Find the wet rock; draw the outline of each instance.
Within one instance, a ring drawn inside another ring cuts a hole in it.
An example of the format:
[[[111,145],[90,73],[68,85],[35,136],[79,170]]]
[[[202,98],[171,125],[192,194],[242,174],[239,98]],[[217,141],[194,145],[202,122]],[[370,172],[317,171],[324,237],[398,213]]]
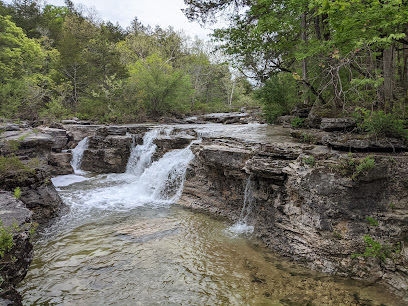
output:
[[[199,121],[204,121],[208,122],[221,123],[227,124],[238,123],[248,123],[248,121],[246,120],[240,120],[242,119],[250,117],[250,113],[237,113],[232,112],[230,113],[220,113],[208,114],[197,117]]]
[[[15,288],[24,278],[27,273],[30,264],[33,258],[33,247],[30,241],[29,228],[26,224],[31,222],[31,212],[26,208],[22,202],[14,198],[11,192],[0,191],[0,218],[2,221],[4,226],[12,226],[13,223],[17,225],[20,229],[14,233],[13,238],[14,245],[11,250],[7,251],[0,260],[0,274],[3,280],[0,286],[2,290],[0,294],[0,302],[3,305],[21,305],[21,297]]]
[[[50,172],[51,176],[64,175],[75,173],[71,165],[72,155],[72,154],[67,152],[63,153],[56,153],[52,152],[49,158],[48,163],[50,167]]]
[[[93,136],[95,133],[97,129],[101,128],[101,125],[64,125],[63,127],[67,132],[68,138],[68,142],[66,146],[67,148],[71,149],[75,148],[80,141],[86,137]]]
[[[291,125],[292,120],[296,117],[292,115],[287,115],[285,116],[281,116],[276,119],[276,123],[282,125],[286,127],[290,127]]]
[[[95,135],[97,136],[101,136],[105,137],[109,135],[125,136],[127,132],[127,127],[125,126],[105,126],[99,128],[95,131]]]
[[[157,146],[156,152],[155,153],[153,157],[153,160],[157,160],[161,158],[164,154],[172,150],[179,149],[183,149],[187,147],[191,142],[192,140],[197,139],[193,136],[187,135],[179,135],[173,136],[159,135],[154,141],[154,142]]]
[[[128,159],[130,155],[130,150],[132,143],[132,136],[118,136],[110,135],[105,137],[101,136],[97,136],[89,137],[88,149],[84,151],[81,167],[82,170],[89,171],[96,173],[121,173],[125,171]]]
[[[321,130],[328,131],[348,131],[353,129],[356,127],[356,123],[354,119],[352,118],[321,118],[320,127]]]
[[[362,258],[352,259],[351,255],[365,250],[364,235],[370,235],[374,240],[389,246],[404,239],[408,232],[408,221],[406,215],[408,208],[408,183],[404,183],[408,174],[408,159],[405,155],[391,158],[381,155],[375,156],[375,168],[365,172],[355,180],[346,175],[341,175],[339,159],[347,158],[347,153],[333,152],[321,146],[286,143],[261,144],[248,146],[242,143],[231,140],[206,138],[202,143],[192,146],[195,157],[188,168],[183,193],[179,203],[194,208],[201,209],[236,220],[240,217],[245,195],[245,189],[249,179],[252,183],[253,209],[248,216],[248,222],[255,227],[255,233],[268,245],[279,253],[302,262],[310,267],[329,273],[361,278],[373,282],[382,282],[399,295],[408,295],[404,285],[408,280],[408,274],[399,269],[405,265],[402,260],[383,263],[377,258]],[[380,226],[372,227],[367,221],[368,216],[378,220]],[[308,165],[304,158],[312,158],[316,162],[312,165]]]
[[[38,223],[42,225],[47,223],[57,217],[60,216],[63,211],[67,209],[65,205],[62,201],[52,183],[46,179],[41,183],[43,184],[39,183],[33,186],[21,188],[22,194],[20,199],[25,205],[29,209],[33,212],[33,220]]]

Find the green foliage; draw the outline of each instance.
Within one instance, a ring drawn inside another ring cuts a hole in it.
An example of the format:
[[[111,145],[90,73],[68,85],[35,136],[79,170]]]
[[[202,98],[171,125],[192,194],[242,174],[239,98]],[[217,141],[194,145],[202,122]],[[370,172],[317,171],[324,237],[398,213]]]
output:
[[[21,191],[20,187],[16,187],[14,190],[14,198],[19,199],[21,196]]]
[[[301,133],[301,138],[300,140],[305,143],[314,144],[316,144],[318,141],[316,137],[312,134],[308,133]]]
[[[13,236],[13,227],[7,227],[3,226],[3,223],[0,219],[0,258],[3,258],[4,254],[9,251],[11,250],[14,245]]]
[[[129,66],[129,71],[130,77],[127,85],[134,94],[135,99],[132,103],[137,103],[151,115],[155,117],[168,113],[183,114],[189,109],[189,103],[192,91],[191,83],[189,77],[178,70],[174,69],[156,54],[146,57],[146,60],[139,60],[134,64]]]
[[[370,111],[364,108],[357,108],[354,116],[358,123],[358,127],[362,130],[367,132],[376,137],[392,137],[403,138],[408,139],[408,131],[404,127],[404,121],[402,120],[396,119],[395,115],[391,114],[387,114],[382,111]]]
[[[366,174],[369,170],[374,168],[375,166],[375,161],[371,155],[366,157],[363,160],[359,161],[358,165],[356,167],[354,172],[351,177],[352,180],[356,180],[361,174]]]
[[[366,247],[365,252],[361,254],[357,253],[351,255],[352,258],[363,257],[371,257],[378,258],[382,261],[383,261],[392,254],[396,254],[400,253],[401,247],[399,242],[396,247],[393,247],[387,244],[382,244],[374,239],[368,235],[365,235],[363,238],[366,245]]]
[[[368,216],[367,215],[366,220],[369,224],[371,226],[378,226],[378,221],[370,216]]]
[[[265,118],[267,122],[271,123],[275,121],[277,117],[284,115],[289,114],[297,100],[297,98],[294,94],[296,85],[293,79],[294,78],[290,78],[286,75],[282,75],[278,76],[273,76],[265,82],[265,83],[261,88],[257,89],[254,93],[255,98],[259,100],[262,105],[263,110]]]
[[[345,159],[340,160],[339,164],[336,168],[341,174],[345,176],[349,176],[352,180],[356,180],[362,175],[367,174],[367,172],[375,167],[375,162],[374,157],[370,155],[360,160],[355,159],[350,152]]]
[[[31,166],[25,165],[22,161],[21,163],[20,159],[16,156],[13,155],[8,157],[4,156],[0,156],[0,176],[4,177],[8,176],[12,176],[15,177],[18,182],[22,182],[35,173],[35,169],[30,167]]]
[[[8,140],[6,143],[7,147],[9,151],[13,152],[17,151],[20,147],[20,141],[18,140]]]
[[[304,127],[305,119],[303,118],[296,117],[291,120],[291,126],[294,128],[300,128]]]
[[[316,161],[314,157],[312,156],[304,156],[302,160],[304,164],[309,165],[307,166],[313,167],[315,165]]]

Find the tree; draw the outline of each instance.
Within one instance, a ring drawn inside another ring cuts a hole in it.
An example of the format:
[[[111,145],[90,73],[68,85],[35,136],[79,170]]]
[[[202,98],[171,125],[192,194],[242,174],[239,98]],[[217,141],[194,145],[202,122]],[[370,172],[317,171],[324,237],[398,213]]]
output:
[[[133,94],[138,99],[135,102],[142,106],[152,117],[157,117],[169,112],[176,114],[181,114],[187,111],[192,92],[191,84],[188,75],[183,74],[181,71],[175,69],[156,54],[148,56],[145,60],[141,59],[129,66],[129,71],[130,77],[127,83]]]

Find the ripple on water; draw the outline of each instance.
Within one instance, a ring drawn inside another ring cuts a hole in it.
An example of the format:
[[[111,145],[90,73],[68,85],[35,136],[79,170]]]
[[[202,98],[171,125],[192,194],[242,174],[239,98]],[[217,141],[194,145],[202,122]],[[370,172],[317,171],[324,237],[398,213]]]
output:
[[[215,220],[204,214],[196,213],[176,206],[154,208],[137,208],[127,212],[112,212],[90,223],[81,225],[67,233],[61,233],[35,244],[36,256],[21,289],[27,305],[59,304],[74,305],[147,305],[157,304],[264,305],[303,305],[308,303],[316,305],[362,304],[373,305],[402,305],[401,301],[385,293],[381,288],[367,286],[357,282],[335,278],[313,272],[277,258],[251,236],[227,235],[228,224],[219,220]]]

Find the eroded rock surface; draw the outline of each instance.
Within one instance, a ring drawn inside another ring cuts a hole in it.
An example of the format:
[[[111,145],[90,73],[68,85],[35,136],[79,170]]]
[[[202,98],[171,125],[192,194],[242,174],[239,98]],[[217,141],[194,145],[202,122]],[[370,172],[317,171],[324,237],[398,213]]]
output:
[[[0,219],[3,225],[7,227],[14,225],[18,226],[20,230],[15,230],[13,237],[13,245],[11,249],[5,252],[5,253],[0,259],[0,274],[2,281],[0,287],[2,290],[0,294],[0,305],[21,305],[21,297],[15,288],[18,283],[22,281],[27,273],[28,269],[33,257],[33,247],[30,241],[29,226],[28,224],[32,222],[32,212],[26,208],[22,202],[14,198],[11,192],[0,191]]]
[[[348,159],[347,154],[333,151],[325,147],[306,144],[277,143],[273,144],[244,144],[231,140],[206,139],[202,143],[193,146],[195,157],[188,170],[183,194],[180,203],[190,207],[202,209],[225,216],[235,221],[239,218],[244,200],[244,190],[249,178],[253,183],[253,200],[251,212],[248,217],[249,223],[255,226],[255,233],[268,245],[279,253],[302,262],[310,267],[334,274],[355,277],[374,282],[383,282],[390,289],[400,296],[408,296],[407,249],[408,217],[408,159],[405,155],[391,156],[375,154],[375,167],[362,173],[352,180],[349,174],[345,175],[341,168],[342,160]],[[353,253],[364,253],[366,246],[363,238],[366,234],[391,251],[384,262],[379,256],[351,258]],[[372,218],[378,222],[378,226],[372,226],[367,219]]]

